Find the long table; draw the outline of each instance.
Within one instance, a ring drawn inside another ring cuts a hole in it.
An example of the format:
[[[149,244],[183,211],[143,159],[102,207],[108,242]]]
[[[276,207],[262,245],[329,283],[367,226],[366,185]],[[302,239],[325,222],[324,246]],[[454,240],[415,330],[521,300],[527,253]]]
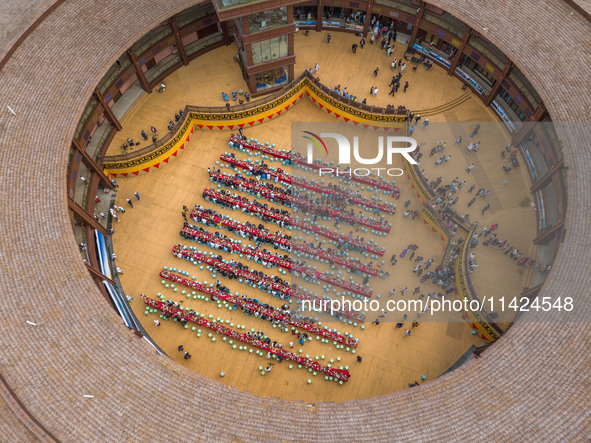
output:
[[[239,136],[233,134],[230,138],[231,147],[239,147],[256,151],[278,158],[282,160],[286,160],[293,164],[297,164],[310,167],[314,169],[327,168],[331,168],[331,166],[324,162],[318,160],[311,164],[298,154],[291,151],[284,151],[276,150],[260,144],[248,141],[241,140]],[[398,200],[400,193],[400,189],[394,185],[382,180],[376,178],[368,177],[352,176],[350,180],[357,182],[373,186],[392,193]],[[336,174],[334,171],[332,174]]]
[[[345,382],[350,378],[350,373],[346,370],[342,370],[328,367],[317,362],[290,352],[281,348],[273,347],[257,339],[252,338],[222,325],[189,313],[173,306],[168,306],[166,303],[152,299],[142,294],[144,303],[174,317],[183,319],[212,330],[233,339],[239,340],[249,345],[282,357],[286,359],[333,377],[341,381]]]
[[[311,190],[317,193],[331,195],[344,195],[350,203],[361,205],[369,209],[377,209],[385,213],[395,214],[396,210],[396,205],[385,203],[379,203],[349,195],[347,195],[343,192],[327,186],[323,186],[313,182],[308,181],[300,177],[291,176],[287,172],[269,167],[263,167],[248,160],[242,160],[230,155],[225,154],[220,156],[220,160],[224,162],[229,163],[234,167],[239,167],[239,168],[265,175],[279,182],[290,184]]]
[[[242,308],[249,313],[256,313],[260,317],[264,317],[288,324],[297,328],[350,347],[357,348],[358,340],[336,333],[331,330],[320,327],[313,324],[294,319],[293,316],[284,314],[281,310],[267,308],[258,304],[209,286],[198,281],[193,281],[168,271],[162,270],[159,275],[161,277],[197,291],[225,300],[227,302]]]

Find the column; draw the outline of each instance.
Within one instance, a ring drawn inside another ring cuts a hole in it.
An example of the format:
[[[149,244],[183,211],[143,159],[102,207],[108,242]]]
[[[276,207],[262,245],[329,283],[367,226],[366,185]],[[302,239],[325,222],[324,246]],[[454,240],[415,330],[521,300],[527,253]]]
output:
[[[175,38],[176,46],[183,63],[185,66],[189,63],[182,40],[179,34],[178,25],[176,21],[176,17],[172,17],[170,24]]]
[[[88,213],[79,205],[75,201],[68,197],[68,207],[72,210],[74,215],[74,219],[81,225],[88,226],[100,232],[106,236],[107,234],[106,228],[103,227],[92,215]]]
[[[413,27],[409,41],[408,47],[411,48],[413,47],[418,33],[420,23],[421,23],[425,10],[425,3],[421,1],[420,3],[420,7],[414,24]]]
[[[106,102],[101,92],[97,89],[94,90],[93,95],[97,100],[102,107],[107,118],[111,124],[115,127],[117,131],[121,131],[122,127],[118,120],[115,116],[111,109]]]
[[[317,13],[317,20],[316,31],[321,31],[322,27],[322,17],[323,5],[322,0],[318,0]]]
[[[227,22],[221,22],[221,29],[223,36],[226,47],[227,46],[231,44],[231,38],[228,31],[228,26]]]
[[[87,167],[94,173],[99,177],[101,184],[105,187],[112,189],[114,188],[110,181],[104,173],[103,170],[102,165],[100,160],[98,160],[98,163],[93,160],[84,149],[76,139],[72,140],[72,145],[82,156],[82,160]]]
[[[543,176],[532,185],[531,189],[531,193],[533,194],[546,185],[551,182],[555,174],[557,174],[564,165],[564,160],[562,157],[559,162],[555,165]]]
[[[501,87],[504,80],[510,73],[514,66],[514,65],[511,61],[507,60],[507,63],[500,77],[493,86],[491,91],[484,101],[485,106],[489,106],[496,96]]]
[[[455,54],[450,67],[448,71],[448,75],[453,75],[457,66],[458,66],[460,60],[464,52],[465,47],[472,33],[472,29],[466,25],[464,34],[460,45]]]
[[[534,240],[534,244],[538,245],[539,244],[546,244],[556,237],[558,231],[564,228],[564,221],[562,221],[548,229],[539,234]],[[561,236],[564,238],[564,235]]]
[[[144,73],[139,65],[138,60],[132,48],[126,52],[135,68],[138,79],[142,87],[147,93],[151,93],[152,91],[146,78]]]
[[[530,134],[534,127],[534,124],[539,121],[544,117],[547,112],[543,103],[540,103],[532,115],[521,127],[514,135],[511,141],[517,146],[521,144],[523,140],[527,138]]]
[[[369,0],[367,4],[366,15],[363,32],[363,37],[366,38],[368,34],[371,20],[372,9],[374,4],[374,0]]]

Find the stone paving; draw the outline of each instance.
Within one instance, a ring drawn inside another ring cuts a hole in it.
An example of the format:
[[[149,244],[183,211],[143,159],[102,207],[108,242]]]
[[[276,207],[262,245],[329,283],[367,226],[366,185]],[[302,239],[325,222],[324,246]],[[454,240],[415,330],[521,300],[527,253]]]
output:
[[[0,74],[0,175],[4,188],[0,220],[3,236],[0,270],[1,309],[0,373],[32,415],[60,440],[168,440],[172,434],[179,440],[211,439],[304,440],[465,440],[469,439],[520,440],[585,440],[591,435],[590,330],[591,249],[589,227],[591,217],[589,133],[589,123],[574,131],[566,122],[589,121],[589,96],[590,24],[563,2],[552,0],[495,1],[485,4],[477,0],[441,0],[434,3],[469,23],[501,48],[534,84],[558,126],[568,172],[567,235],[540,296],[572,295],[576,310],[569,316],[555,312],[524,315],[510,331],[479,358],[430,383],[391,395],[339,404],[317,403],[315,407],[242,393],[177,366],[130,332],[101,296],[80,259],[68,215],[65,180],[70,140],[90,93],[117,56],[154,26],[195,2],[188,0],[102,0],[99,11],[96,0],[69,0],[53,11],[16,51]],[[20,0],[0,5],[2,18],[17,3],[22,10],[31,3]],[[4,430],[11,418],[0,418]],[[6,104],[16,111],[17,117],[6,111]],[[174,427],[161,424],[173,419]]]

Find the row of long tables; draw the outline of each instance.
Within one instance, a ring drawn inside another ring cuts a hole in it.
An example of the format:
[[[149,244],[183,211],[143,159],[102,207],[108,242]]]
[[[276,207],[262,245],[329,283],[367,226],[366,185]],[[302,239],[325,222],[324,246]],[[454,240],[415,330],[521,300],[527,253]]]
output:
[[[292,263],[290,270],[294,270],[301,273],[312,273],[316,279],[326,282],[358,294],[368,297],[372,297],[372,291],[361,286],[346,281],[341,279],[337,279],[332,275],[309,269],[302,266],[295,265]],[[236,270],[228,265],[217,265],[212,258],[192,251],[194,259],[201,261],[229,272],[237,273]],[[184,238],[189,238],[193,239],[198,238],[202,241],[205,237],[200,236],[200,231],[194,229],[188,226],[184,226],[182,232]],[[178,246],[173,247],[173,253],[180,253],[176,249]],[[285,243],[284,244],[291,246],[291,242],[284,239]],[[274,289],[280,290],[278,287]]]
[[[276,320],[294,327],[308,332],[353,348],[357,347],[358,340],[349,337],[307,322],[300,321],[291,315],[287,315],[277,308],[271,309],[254,302],[251,302],[238,296],[233,295],[198,281],[193,281],[168,271],[164,270],[159,273],[161,277],[197,291],[225,300],[227,302],[240,307],[250,314],[257,314],[261,318]]]
[[[349,379],[350,375],[348,371],[329,367],[321,364],[315,361],[285,350],[281,348],[271,346],[260,340],[250,337],[246,334],[241,333],[209,320],[196,315],[191,314],[174,306],[170,306],[163,302],[152,299],[143,295],[144,303],[165,313],[177,318],[181,318],[196,324],[210,329],[233,339],[239,340],[249,345],[282,357],[286,359],[333,377],[341,381],[345,382]]]
[[[192,259],[198,262],[204,263],[215,268],[217,272],[225,272],[228,274],[239,277],[257,284],[269,286],[279,293],[292,297],[320,302],[322,299],[311,294],[305,293],[296,289],[292,289],[286,282],[282,284],[276,281],[272,277],[265,275],[262,276],[249,270],[233,266],[209,255],[190,250],[187,248],[176,245],[173,249],[173,253],[177,258],[188,259]],[[352,291],[370,298],[373,292],[360,286],[352,284],[328,274],[307,268],[297,266],[296,271],[313,275],[317,279]],[[365,317],[363,313],[353,311],[337,310],[336,312],[345,317],[354,319],[363,322]],[[324,311],[331,315],[329,311]],[[188,254],[189,250],[192,254]]]
[[[320,194],[335,195],[340,195],[346,198],[348,202],[366,207],[371,210],[376,209],[386,213],[395,214],[396,208],[395,204],[385,203],[379,203],[347,194],[343,191],[332,187],[325,186],[306,180],[303,178],[290,175],[285,171],[269,167],[265,167],[256,164],[248,160],[241,160],[228,154],[220,155],[220,159],[224,162],[229,163],[234,167],[238,167],[254,173],[263,174],[276,181],[301,187],[315,192]]]
[[[291,151],[284,151],[273,149],[267,146],[241,139],[240,136],[234,134],[230,137],[231,147],[237,148],[238,146],[242,148],[260,152],[273,157],[288,161],[293,164],[310,167],[317,170],[321,168],[331,168],[331,166],[325,162],[317,160],[313,163],[309,163],[300,155]],[[397,199],[400,194],[400,189],[394,185],[378,178],[358,176],[353,175],[349,178],[353,181],[373,186],[392,193]],[[333,170],[332,175],[336,174]]]
[[[327,213],[330,217],[338,218],[346,220],[348,224],[355,225],[360,224],[380,231],[389,232],[390,228],[389,224],[385,222],[381,223],[374,220],[337,210],[324,205],[317,205],[301,198],[295,197],[276,189],[270,189],[262,185],[254,184],[249,180],[239,176],[230,176],[217,171],[211,171],[210,176],[214,181],[239,190],[243,189],[251,193],[255,192],[265,199],[272,201],[276,200],[285,205],[290,206],[292,202],[298,208],[296,209],[314,213],[321,212]]]
[[[251,256],[263,261],[272,263],[285,269],[291,270],[293,266],[291,260],[282,259],[251,246],[243,246],[239,243],[220,236],[216,236],[210,232],[184,227],[181,232],[181,236],[195,240],[203,244],[212,243],[218,248],[222,247],[228,250],[228,252],[236,252]],[[293,250],[297,250],[310,256],[336,263],[348,267],[346,268],[357,270],[375,276],[379,275],[380,271],[374,268],[364,264],[358,260],[350,260],[331,253],[320,248],[315,248],[309,244],[305,243],[291,245]]]
[[[277,243],[287,247],[291,248],[292,242],[279,233],[271,233],[260,230],[258,228],[241,223],[234,220],[209,213],[201,209],[194,209],[191,213],[191,217],[194,221],[203,220],[214,224],[218,226],[222,226],[231,231],[235,231],[248,233],[264,240],[270,243]],[[367,251],[380,256],[384,255],[385,249],[347,236],[323,227],[295,219],[291,221],[293,226],[305,231],[311,232],[342,244],[346,247],[350,246],[357,248],[361,251]]]

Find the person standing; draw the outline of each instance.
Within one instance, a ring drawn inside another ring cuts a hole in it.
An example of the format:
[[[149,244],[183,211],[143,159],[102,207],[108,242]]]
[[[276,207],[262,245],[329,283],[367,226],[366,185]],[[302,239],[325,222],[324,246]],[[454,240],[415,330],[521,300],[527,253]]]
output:
[[[130,207],[133,208],[133,204],[131,200],[128,198],[126,200]]]
[[[138,201],[139,199],[140,201],[140,197],[138,192],[135,192],[134,194]]]
[[[474,168],[474,164],[472,163],[470,163],[467,168],[466,172],[469,173],[470,173],[473,168]]]
[[[365,40],[363,37],[360,41],[360,46],[363,51],[363,49],[365,44]]]
[[[330,44],[331,39],[331,35],[329,32],[327,35],[327,44]]]
[[[374,87],[374,92],[373,90],[374,94],[374,97],[377,97],[378,89],[377,87]]]

